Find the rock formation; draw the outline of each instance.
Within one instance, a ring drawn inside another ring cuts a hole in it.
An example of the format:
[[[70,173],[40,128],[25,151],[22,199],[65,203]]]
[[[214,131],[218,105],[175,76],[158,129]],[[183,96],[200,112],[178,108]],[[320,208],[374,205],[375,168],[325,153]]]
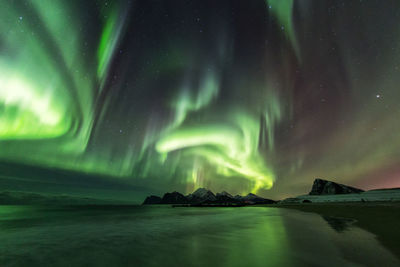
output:
[[[145,202],[144,200],[143,205],[156,204],[161,204],[162,200],[161,198],[157,196],[152,195],[147,197],[146,196]]]
[[[308,195],[326,195],[345,194],[361,193],[365,191],[363,190],[341,184],[339,184],[334,182],[316,178],[314,181],[311,191]]]
[[[220,203],[230,203],[237,202],[237,201],[232,195],[225,191],[224,191],[220,193],[217,193],[216,195],[217,201]]]
[[[190,203],[197,204],[195,203],[212,202],[217,200],[217,199],[213,192],[204,188],[200,188],[193,192],[193,193],[188,195],[187,198],[188,199]]]
[[[243,197],[242,196],[242,201],[248,202],[254,204],[270,204],[275,203],[275,201],[268,199],[263,198],[251,193],[249,193],[249,194]]]
[[[160,204],[185,204],[189,203],[188,199],[185,196],[178,192],[175,191],[171,193],[165,193],[162,199]]]

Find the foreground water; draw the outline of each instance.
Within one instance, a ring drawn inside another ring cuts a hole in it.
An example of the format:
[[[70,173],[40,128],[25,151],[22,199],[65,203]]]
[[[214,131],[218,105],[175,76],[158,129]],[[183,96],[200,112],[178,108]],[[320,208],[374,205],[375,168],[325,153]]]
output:
[[[382,247],[372,234],[351,225],[351,221],[338,218],[324,218],[316,214],[283,209],[262,207],[220,208],[178,208],[149,206],[125,207],[67,207],[49,208],[25,206],[0,206],[0,266],[400,266],[400,262],[389,251]]]

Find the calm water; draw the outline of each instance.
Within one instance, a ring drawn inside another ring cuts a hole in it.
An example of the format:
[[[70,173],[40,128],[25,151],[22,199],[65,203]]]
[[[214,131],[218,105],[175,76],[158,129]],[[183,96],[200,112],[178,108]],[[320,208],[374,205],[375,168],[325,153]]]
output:
[[[319,215],[284,209],[260,207],[226,208],[182,208],[160,207],[113,207],[45,208],[17,206],[0,206],[0,266],[400,266],[400,262],[387,250],[382,247],[372,234],[351,225],[351,221],[332,218],[323,218]]]

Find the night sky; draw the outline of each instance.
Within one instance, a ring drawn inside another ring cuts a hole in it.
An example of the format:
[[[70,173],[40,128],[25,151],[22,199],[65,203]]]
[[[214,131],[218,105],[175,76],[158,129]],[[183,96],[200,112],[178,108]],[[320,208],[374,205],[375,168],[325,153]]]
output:
[[[277,199],[307,193],[314,179],[318,177],[366,189],[400,186],[400,0],[347,0],[343,1],[301,0],[174,0],[110,1],[0,0],[0,190],[15,190],[141,200],[145,195],[177,190],[187,194],[201,186],[216,192],[226,190],[233,194],[256,193],[262,196]]]

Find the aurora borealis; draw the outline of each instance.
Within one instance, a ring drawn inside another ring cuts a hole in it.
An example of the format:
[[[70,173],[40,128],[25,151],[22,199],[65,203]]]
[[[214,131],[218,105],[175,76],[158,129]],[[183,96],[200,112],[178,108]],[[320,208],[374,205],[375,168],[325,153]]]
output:
[[[142,193],[172,191],[190,192],[199,187],[206,187],[216,192],[226,190],[235,194],[251,192],[267,197],[280,198],[306,192],[316,176],[367,189],[382,187],[400,187],[400,89],[400,2],[395,0],[314,1],[272,0],[112,1],[0,0],[0,162],[0,184],[2,188],[35,191],[75,192],[117,196],[120,188]],[[48,177],[30,176],[31,168],[38,168],[41,174],[49,170]]]

